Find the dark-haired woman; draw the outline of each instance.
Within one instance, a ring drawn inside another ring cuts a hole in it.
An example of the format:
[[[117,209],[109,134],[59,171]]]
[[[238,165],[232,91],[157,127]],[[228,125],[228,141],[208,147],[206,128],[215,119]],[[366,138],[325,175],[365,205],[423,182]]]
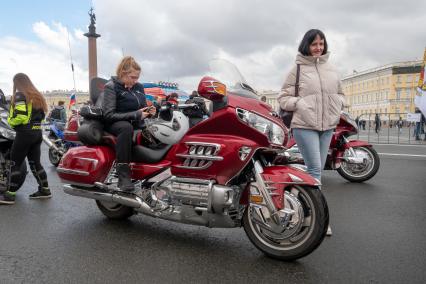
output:
[[[0,204],[8,204],[10,205],[15,203],[16,188],[14,188],[14,177],[20,174],[20,170],[21,165],[27,157],[31,171],[36,179],[38,184],[38,190],[29,196],[32,199],[51,198],[51,193],[48,186],[47,176],[45,171],[40,162],[40,148],[42,141],[42,134],[41,123],[44,118],[47,111],[47,105],[45,100],[41,93],[37,90],[27,75],[22,73],[17,73],[13,79],[13,92],[8,120],[10,126],[14,128],[16,132],[16,136],[12,147],[10,156],[11,160],[11,167],[9,173],[10,177],[7,189],[0,192]]]
[[[291,124],[293,134],[307,167],[307,172],[319,181],[321,181],[321,172],[325,165],[326,159],[334,128],[335,128],[339,121],[341,111],[344,105],[344,95],[341,88],[341,84],[339,76],[335,69],[328,61],[329,56],[327,42],[323,32],[316,29],[311,29],[305,34],[299,46],[295,65],[286,79],[278,99],[281,108],[288,111],[293,111],[293,118]],[[295,97],[295,85],[296,81],[297,65],[300,65],[299,82],[299,95]],[[327,235],[331,235],[330,227]]]

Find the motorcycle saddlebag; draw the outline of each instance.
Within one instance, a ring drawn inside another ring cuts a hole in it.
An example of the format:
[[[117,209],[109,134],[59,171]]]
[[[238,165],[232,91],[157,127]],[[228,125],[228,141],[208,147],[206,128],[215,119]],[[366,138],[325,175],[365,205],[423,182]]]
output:
[[[74,147],[68,150],[61,160],[61,161],[57,169],[58,175],[62,181],[62,182],[85,187],[93,187],[95,182],[104,182],[115,159],[115,153],[110,147],[104,146],[82,146],[80,147]]]

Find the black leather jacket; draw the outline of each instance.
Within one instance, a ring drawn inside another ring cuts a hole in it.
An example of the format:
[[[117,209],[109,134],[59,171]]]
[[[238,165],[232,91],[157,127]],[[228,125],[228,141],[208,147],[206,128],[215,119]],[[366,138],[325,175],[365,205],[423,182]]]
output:
[[[140,121],[142,117],[142,112],[140,109],[147,106],[143,85],[137,82],[131,89],[126,89],[122,83],[116,77],[112,77],[105,85],[105,90],[104,90],[102,106],[104,118],[107,122],[113,123],[119,121]]]

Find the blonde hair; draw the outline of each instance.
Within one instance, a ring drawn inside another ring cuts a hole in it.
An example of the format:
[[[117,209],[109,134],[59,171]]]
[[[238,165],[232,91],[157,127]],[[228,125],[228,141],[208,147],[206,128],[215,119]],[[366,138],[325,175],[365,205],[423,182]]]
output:
[[[125,56],[120,62],[116,70],[116,74],[119,79],[123,78],[125,74],[126,75],[129,74],[132,70],[141,71],[141,69],[140,65],[136,62],[134,58],[130,56]]]
[[[13,79],[13,93],[11,101],[13,105],[15,102],[15,98],[17,90],[18,91],[23,93],[26,99],[27,103],[32,103],[32,107],[35,109],[42,109],[45,113],[49,110],[45,99],[41,93],[36,89],[32,82],[26,74],[22,73],[17,73]]]

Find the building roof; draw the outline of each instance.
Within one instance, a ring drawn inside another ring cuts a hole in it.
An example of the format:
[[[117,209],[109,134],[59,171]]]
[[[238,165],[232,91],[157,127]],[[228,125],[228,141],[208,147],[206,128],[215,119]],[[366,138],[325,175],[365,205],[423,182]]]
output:
[[[397,62],[373,68],[358,72],[355,69],[353,74],[348,75],[344,76],[342,80],[345,80],[362,76],[373,73],[377,73],[381,71],[390,70],[392,71],[392,74],[396,74],[415,73],[420,72],[423,61],[419,60],[417,61],[413,61]]]

